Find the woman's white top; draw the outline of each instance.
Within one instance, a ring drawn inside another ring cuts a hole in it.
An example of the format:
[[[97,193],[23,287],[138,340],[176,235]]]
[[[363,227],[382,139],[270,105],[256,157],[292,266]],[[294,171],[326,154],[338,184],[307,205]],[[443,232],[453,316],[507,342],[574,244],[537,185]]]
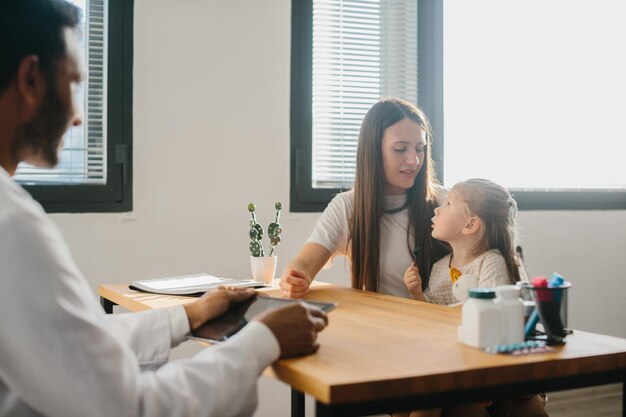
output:
[[[410,294],[403,280],[404,273],[413,261],[407,240],[407,231],[409,227],[409,221],[408,210],[406,209],[394,214],[383,214],[380,221],[380,272],[379,293],[409,298]],[[323,212],[307,242],[320,244],[330,252],[332,257],[339,256],[345,256],[351,260],[349,241],[349,227],[353,211],[354,191],[350,190],[336,195]],[[393,209],[401,206],[406,200],[406,195],[384,196],[385,209]],[[438,201],[442,202],[445,197],[446,189],[438,188]],[[412,234],[409,241],[411,249],[414,243]]]

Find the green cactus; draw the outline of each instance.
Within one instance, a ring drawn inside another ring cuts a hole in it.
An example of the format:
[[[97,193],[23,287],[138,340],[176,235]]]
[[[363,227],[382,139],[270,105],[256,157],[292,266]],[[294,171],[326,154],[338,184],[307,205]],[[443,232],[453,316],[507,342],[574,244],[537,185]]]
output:
[[[248,210],[251,214],[250,227],[249,235],[251,240],[249,247],[251,255],[254,257],[266,256],[261,241],[264,234],[263,227],[257,222],[255,212],[257,206],[251,202],[248,206]],[[282,203],[276,202],[274,206],[276,211],[275,221],[268,225],[267,233],[270,240],[269,252],[269,256],[273,256],[274,249],[281,241],[282,228],[279,222],[280,216],[280,212],[282,209]]]
[[[250,236],[251,240],[261,240],[264,232],[262,226],[259,224],[252,224],[251,227],[250,232]]]
[[[276,202],[275,205],[276,212],[275,221],[269,224],[268,229],[268,236],[270,239],[270,256],[272,256],[274,249],[281,241],[280,235],[282,232],[282,228],[279,222],[280,216],[280,212],[282,208],[282,204],[280,202]]]
[[[261,243],[257,240],[252,240],[249,245],[250,251],[252,256],[256,257],[260,257],[263,249]]]

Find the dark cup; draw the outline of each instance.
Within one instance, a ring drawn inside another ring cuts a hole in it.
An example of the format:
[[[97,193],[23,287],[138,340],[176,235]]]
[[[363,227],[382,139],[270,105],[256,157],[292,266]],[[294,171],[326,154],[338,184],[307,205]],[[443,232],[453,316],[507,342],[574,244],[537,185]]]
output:
[[[522,288],[530,293],[539,314],[540,321],[543,325],[549,344],[563,344],[567,333],[564,327],[561,315],[561,309],[562,305],[566,299],[566,290],[572,286],[570,282],[565,281],[562,285],[551,287],[534,287],[528,283],[521,284]]]

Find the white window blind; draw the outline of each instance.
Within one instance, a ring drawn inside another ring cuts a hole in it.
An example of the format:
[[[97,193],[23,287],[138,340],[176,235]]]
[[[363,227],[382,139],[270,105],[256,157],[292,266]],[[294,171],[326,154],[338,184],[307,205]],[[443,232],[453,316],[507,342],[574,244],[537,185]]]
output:
[[[355,172],[357,140],[362,120],[368,109],[382,97],[399,97],[415,103],[418,97],[417,44],[417,0],[313,0],[313,10],[312,157],[312,188],[348,188],[352,186]]]
[[[85,82],[79,85],[77,101],[83,104],[83,124],[68,130],[64,137],[64,146],[60,154],[60,163],[53,169],[41,169],[25,163],[20,164],[14,178],[24,184],[106,184],[106,108],[107,28],[107,0],[70,0],[74,4],[82,9],[82,32],[81,43],[87,71]]]

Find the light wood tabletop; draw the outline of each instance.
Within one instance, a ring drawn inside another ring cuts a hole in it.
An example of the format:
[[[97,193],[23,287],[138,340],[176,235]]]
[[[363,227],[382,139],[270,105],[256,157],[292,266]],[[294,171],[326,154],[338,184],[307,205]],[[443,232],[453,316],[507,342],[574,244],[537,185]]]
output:
[[[494,399],[499,396],[546,391],[624,381],[626,377],[626,339],[575,330],[567,339],[567,343],[552,352],[519,356],[490,354],[457,342],[457,328],[461,321],[460,308],[452,308],[331,285],[313,286],[305,299],[336,302],[339,306],[329,314],[329,326],[319,334],[320,350],[316,354],[300,358],[279,361],[265,373],[288,384],[295,390],[312,395],[318,401],[318,415],[357,415],[368,410],[382,410],[394,404],[413,404],[413,399],[422,399],[422,405],[429,406],[455,397],[455,401],[462,402],[471,399]],[[98,292],[102,298],[133,311],[170,306],[193,300],[186,297],[147,294],[131,290],[125,285],[101,285]],[[268,290],[269,295],[279,296],[279,290]]]

